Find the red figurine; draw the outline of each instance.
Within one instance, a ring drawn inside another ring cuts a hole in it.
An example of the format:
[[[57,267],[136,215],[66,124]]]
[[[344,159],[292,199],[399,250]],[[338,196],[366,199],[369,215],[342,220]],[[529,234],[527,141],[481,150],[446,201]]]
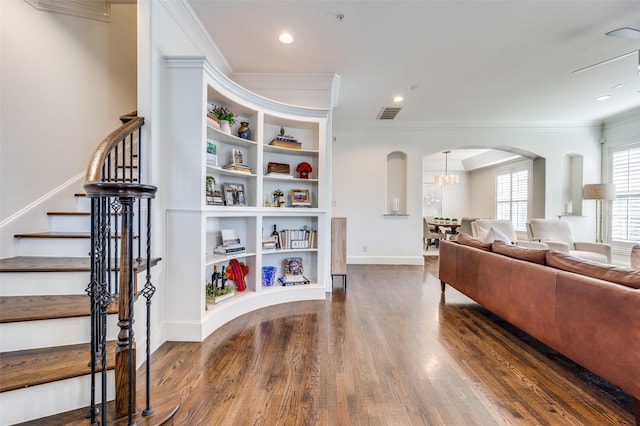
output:
[[[309,163],[305,162],[301,162],[296,168],[296,171],[299,172],[300,176],[298,176],[302,179],[308,179],[309,173],[313,172],[312,171],[312,167]]]

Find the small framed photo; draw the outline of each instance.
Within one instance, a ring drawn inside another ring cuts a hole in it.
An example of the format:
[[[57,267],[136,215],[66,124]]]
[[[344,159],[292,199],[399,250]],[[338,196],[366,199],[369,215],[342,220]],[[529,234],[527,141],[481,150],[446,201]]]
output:
[[[307,207],[311,205],[310,198],[310,194],[309,190],[305,189],[292,189],[290,192],[290,199],[291,205],[295,207],[298,206],[303,206]]]
[[[228,206],[247,206],[244,184],[238,183],[223,183],[224,196],[225,204]]]

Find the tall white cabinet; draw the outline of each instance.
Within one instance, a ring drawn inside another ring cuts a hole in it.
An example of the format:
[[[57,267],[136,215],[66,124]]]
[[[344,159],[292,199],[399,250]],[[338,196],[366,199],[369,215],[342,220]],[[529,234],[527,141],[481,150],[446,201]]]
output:
[[[330,167],[328,163],[330,144],[329,110],[298,107],[272,101],[242,88],[209,64],[204,57],[166,57],[165,118],[166,133],[163,137],[166,171],[165,196],[167,230],[166,267],[168,287],[167,340],[200,341],[223,324],[245,313],[274,304],[304,300],[323,299],[331,289],[330,262],[330,210],[329,205]],[[213,304],[206,296],[205,289],[215,266],[219,269],[234,257],[250,267],[246,279],[247,289],[220,303]],[[283,259],[292,257],[302,258],[305,276],[311,281],[308,285],[282,286],[277,281],[271,286],[262,285],[262,266],[274,266],[278,268],[276,276],[281,276]],[[316,231],[315,244],[311,247],[283,249],[262,249],[262,238],[271,235],[275,224],[277,230],[301,230]],[[207,205],[205,176],[213,176],[218,190],[226,183],[244,186],[244,205]],[[208,104],[227,107],[238,115],[230,135],[208,124],[206,116]],[[237,232],[246,248],[245,252],[231,256],[215,255],[214,248],[221,243],[221,229],[231,229]],[[309,192],[312,207],[273,207],[271,203],[275,189],[280,189],[288,202],[291,190],[298,189]],[[300,149],[275,147],[268,144],[280,133],[281,128],[302,143]],[[239,150],[251,172],[224,169],[234,150]],[[269,162],[290,165],[292,177],[268,175]],[[314,169],[307,179],[300,179],[294,169],[302,162],[309,163]],[[248,122],[252,135],[248,140],[236,136],[239,122]],[[216,145],[217,165],[207,164],[207,141]]]

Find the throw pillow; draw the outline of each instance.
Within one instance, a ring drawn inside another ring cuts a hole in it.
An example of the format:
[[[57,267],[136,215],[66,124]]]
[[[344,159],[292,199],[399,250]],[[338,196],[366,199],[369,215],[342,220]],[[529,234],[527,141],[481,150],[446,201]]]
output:
[[[489,231],[488,229],[477,226],[476,227],[476,231],[477,235],[476,238],[480,240],[485,241]]]
[[[533,249],[525,248],[506,243],[499,240],[493,242],[491,251],[500,254],[513,258],[543,265],[545,264],[545,257],[547,250],[543,249]]]
[[[509,238],[503,233],[499,230],[493,227],[491,227],[483,241],[490,243],[491,243],[497,240],[502,241],[508,244],[512,243]]]
[[[634,245],[631,250],[630,260],[630,264],[631,268],[638,269],[640,269],[640,245]]]
[[[472,237],[464,233],[460,233],[456,241],[460,244],[469,246],[483,250],[487,251],[491,251],[491,244]]]

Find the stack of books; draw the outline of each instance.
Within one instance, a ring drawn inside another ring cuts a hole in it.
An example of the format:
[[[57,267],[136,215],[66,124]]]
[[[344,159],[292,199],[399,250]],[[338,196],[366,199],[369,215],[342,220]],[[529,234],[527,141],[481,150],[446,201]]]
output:
[[[247,165],[243,164],[234,163],[230,163],[223,166],[223,169],[238,171],[247,173],[251,173],[251,170]]]
[[[299,230],[291,229],[280,230],[279,234],[280,244],[282,249],[294,249],[317,248],[317,231],[304,229]]]
[[[302,144],[297,141],[294,137],[287,135],[279,135],[269,143],[273,146],[289,148],[296,149],[301,149]]]
[[[239,236],[235,230],[231,229],[221,229],[222,241],[222,245],[217,246],[214,250],[215,254],[227,255],[240,253],[245,251],[245,247],[241,244]]]

